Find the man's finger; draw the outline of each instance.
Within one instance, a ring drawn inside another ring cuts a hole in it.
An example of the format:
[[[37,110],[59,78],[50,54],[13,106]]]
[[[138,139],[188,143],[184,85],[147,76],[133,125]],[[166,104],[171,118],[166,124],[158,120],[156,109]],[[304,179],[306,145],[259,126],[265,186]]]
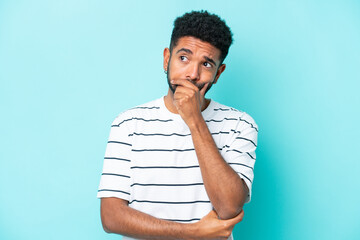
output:
[[[215,218],[218,218],[218,216],[215,210],[211,210],[207,215]]]
[[[231,225],[234,225],[240,222],[240,220],[241,222],[244,216],[244,212],[242,209],[241,212],[235,217],[231,219],[226,220],[224,221],[228,221]]]
[[[178,93],[174,94],[174,100],[178,100],[186,98],[188,96],[185,94],[180,92],[176,92]]]
[[[172,84],[185,87],[190,88],[195,90],[199,90],[198,89],[195,84],[194,84],[191,82],[187,80],[182,79],[179,79],[175,80],[171,80],[171,84]]]
[[[188,93],[190,89],[190,91],[195,91],[186,87],[182,86],[181,87],[180,85],[176,87],[175,93]]]

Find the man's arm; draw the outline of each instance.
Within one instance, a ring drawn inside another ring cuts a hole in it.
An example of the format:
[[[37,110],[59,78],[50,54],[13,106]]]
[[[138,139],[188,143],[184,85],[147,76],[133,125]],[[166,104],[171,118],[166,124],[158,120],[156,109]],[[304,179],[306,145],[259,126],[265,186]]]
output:
[[[240,213],[248,195],[248,189],[245,183],[239,176],[226,162],[221,155],[203,118],[201,112],[202,102],[208,83],[200,90],[193,84],[186,80],[172,80],[172,84],[178,85],[174,94],[174,103],[179,113],[189,128],[191,133],[194,146],[196,152],[204,183],[205,188],[211,202],[221,219],[228,219],[233,217]]]
[[[213,239],[227,239],[230,235],[235,224],[241,221],[244,215],[243,210],[237,217],[227,220],[220,220],[215,212],[212,211],[198,222],[186,224],[162,220],[136,210],[129,207],[127,201],[119,198],[101,198],[101,217],[104,230],[109,233],[117,233],[123,235],[141,239]]]
[[[194,146],[196,152],[204,183],[205,188],[213,206],[218,213],[221,219],[227,219],[232,218],[240,212],[245,202],[248,195],[248,189],[244,181],[239,176],[226,162],[221,155],[204,120],[199,120],[195,125],[190,127],[192,137]]]

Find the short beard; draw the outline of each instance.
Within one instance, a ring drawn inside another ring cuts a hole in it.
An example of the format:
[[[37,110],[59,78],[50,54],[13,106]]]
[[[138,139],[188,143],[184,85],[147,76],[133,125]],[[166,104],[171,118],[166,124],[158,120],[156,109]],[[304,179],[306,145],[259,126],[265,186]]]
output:
[[[171,83],[170,82],[169,75],[170,69],[168,66],[168,69],[166,73],[168,85],[169,85],[169,88],[172,92],[174,95],[176,88],[176,86],[173,87]]]

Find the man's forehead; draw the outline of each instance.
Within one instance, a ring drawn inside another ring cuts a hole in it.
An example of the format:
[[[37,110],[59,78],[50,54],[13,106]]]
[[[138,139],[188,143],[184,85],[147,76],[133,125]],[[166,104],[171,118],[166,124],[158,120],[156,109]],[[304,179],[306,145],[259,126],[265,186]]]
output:
[[[201,40],[195,37],[189,36],[185,36],[180,38],[179,38],[176,45],[173,50],[176,54],[179,50],[190,50],[192,55],[193,54],[199,54],[206,55],[206,56],[218,61],[220,57],[220,50],[211,44],[207,42]]]

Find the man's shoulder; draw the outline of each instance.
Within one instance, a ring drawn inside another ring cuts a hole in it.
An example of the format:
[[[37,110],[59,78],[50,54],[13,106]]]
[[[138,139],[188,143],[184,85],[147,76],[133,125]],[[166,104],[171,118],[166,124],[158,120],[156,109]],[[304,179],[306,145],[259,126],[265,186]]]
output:
[[[236,118],[237,119],[240,121],[250,124],[252,126],[257,129],[258,127],[254,119],[246,112],[233,107],[228,106],[217,102],[212,100],[212,109],[216,115],[222,116],[223,118],[232,119]]]
[[[229,114],[242,115],[240,114],[244,113],[244,112],[235,108],[222,104],[216,101],[212,100],[212,106],[213,110],[220,113]]]
[[[159,98],[137,106],[131,108],[124,111],[119,114],[118,114],[113,123],[113,125],[118,125],[124,122],[130,122],[131,120],[135,120],[144,117],[149,114],[154,113],[161,109],[161,102],[162,98]]]
[[[163,98],[159,98],[154,100],[153,100],[149,102],[136,106],[127,110],[128,111],[132,111],[142,110],[146,109],[144,110],[150,109],[148,110],[156,109],[160,109]]]

